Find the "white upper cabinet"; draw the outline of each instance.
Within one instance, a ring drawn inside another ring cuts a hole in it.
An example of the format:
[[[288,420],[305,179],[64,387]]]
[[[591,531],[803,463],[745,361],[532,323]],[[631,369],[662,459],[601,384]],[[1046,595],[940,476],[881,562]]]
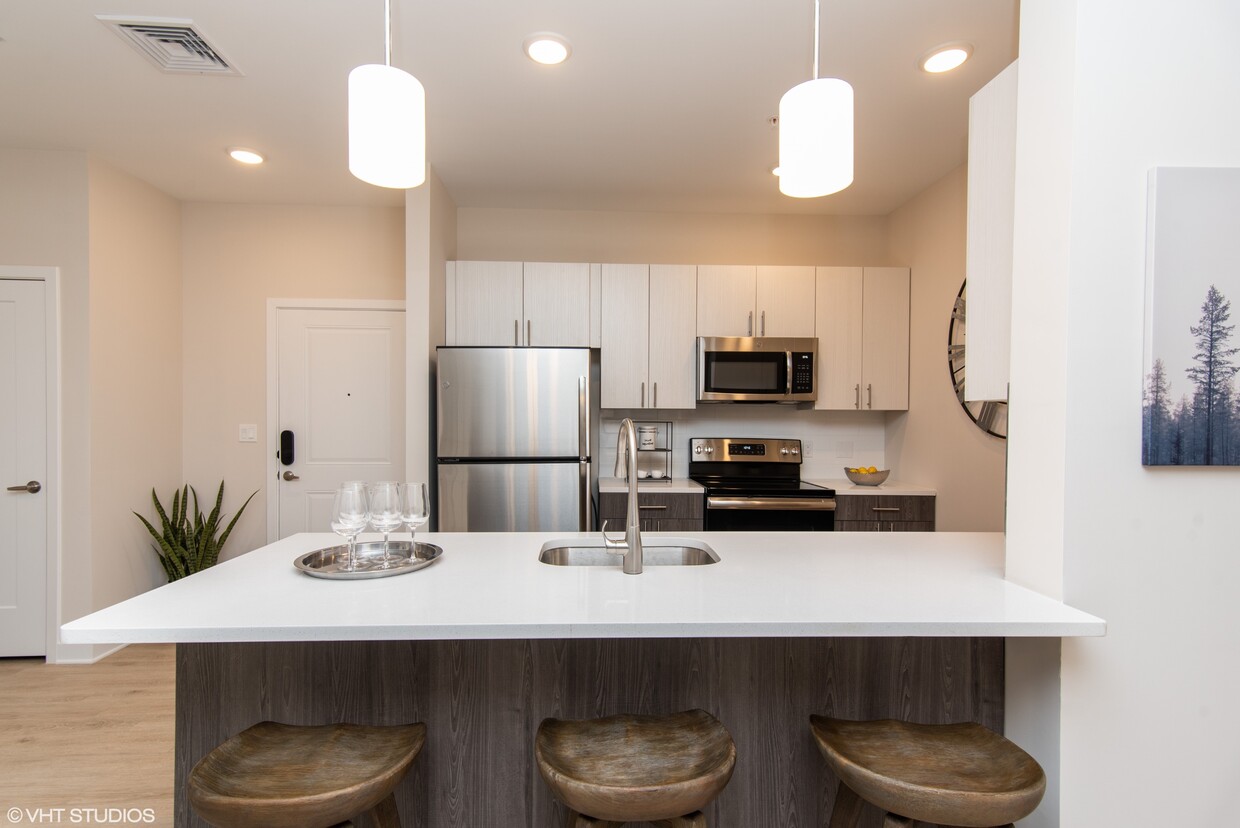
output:
[[[909,358],[909,270],[904,268],[817,267],[816,311],[819,346],[818,363],[818,397],[814,408],[826,410],[906,410],[908,406]]]
[[[811,266],[759,266],[757,270],[755,316],[755,328],[757,336],[804,337],[814,337],[816,328],[815,313],[815,268]]]
[[[588,264],[570,263],[524,263],[524,286],[525,346],[590,347],[590,270]]]
[[[650,265],[650,288],[649,377],[651,385],[650,407],[664,409],[692,409],[696,407],[696,319],[693,312],[698,282],[696,265]]]
[[[650,409],[694,408],[696,404],[695,381],[695,317],[693,313],[697,282],[696,267],[691,265],[606,265],[602,266],[601,289],[601,343],[600,370],[601,404],[603,408]]]
[[[648,379],[649,329],[649,265],[604,264],[602,270],[601,292],[602,302],[600,368],[600,404],[602,408],[640,408],[644,406],[644,386]]]
[[[461,261],[449,264],[449,299],[448,344],[468,346],[509,346],[522,344],[523,293],[523,266],[520,262]],[[451,278],[455,264],[455,280]]]
[[[590,268],[589,264],[460,261],[448,263],[446,292],[447,300],[446,341],[450,345],[495,346],[545,346],[590,347],[591,294]]]
[[[727,337],[754,336],[754,310],[757,268],[752,266],[716,265],[698,265],[697,270],[697,336]]]
[[[965,400],[1006,400],[1009,375],[1015,184],[1017,68],[1015,61],[971,98],[969,113],[966,269],[967,279],[968,368],[965,380]]]
[[[815,330],[814,302],[815,288],[815,268],[811,266],[760,266],[698,265],[697,332],[699,336],[762,336],[813,337]]]

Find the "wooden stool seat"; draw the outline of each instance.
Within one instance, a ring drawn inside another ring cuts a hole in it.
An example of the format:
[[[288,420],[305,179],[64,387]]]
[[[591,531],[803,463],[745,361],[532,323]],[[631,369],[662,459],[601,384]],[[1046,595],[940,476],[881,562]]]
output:
[[[535,741],[535,755],[540,772],[555,796],[575,813],[593,818],[578,823],[586,825],[632,822],[661,822],[667,825],[707,825],[699,812],[725,788],[733,772],[737,751],[729,733],[717,719],[700,709],[663,716],[618,715],[598,719],[575,721],[548,719],[541,723]]]
[[[1002,736],[978,724],[924,725],[891,720],[851,721],[811,715],[812,732],[825,759],[843,786],[887,812],[927,823],[982,828],[1007,825],[1030,814],[1041,801],[1047,782],[1041,766],[1025,751]]]
[[[196,812],[210,823],[225,828],[329,828],[366,812],[382,826],[400,826],[392,793],[425,743],[426,727],[422,723],[396,726],[367,726],[347,724],[302,727],[263,721],[228,739],[200,760],[188,776],[189,799]]]

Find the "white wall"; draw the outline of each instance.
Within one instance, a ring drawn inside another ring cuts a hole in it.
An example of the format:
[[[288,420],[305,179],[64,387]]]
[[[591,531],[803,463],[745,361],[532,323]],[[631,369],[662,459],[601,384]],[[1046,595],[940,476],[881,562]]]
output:
[[[184,476],[201,494],[213,496],[221,480],[225,481],[224,512],[231,518],[250,492],[259,490],[231,534],[223,558],[236,556],[266,544],[266,462],[277,435],[265,434],[267,389],[266,346],[266,299],[400,299],[404,297],[404,212],[401,208],[332,206],[185,203],[182,207],[182,235],[184,331]],[[258,424],[260,437],[256,443],[238,442],[239,424]]]
[[[1240,571],[1234,520],[1238,470],[1141,467],[1140,448],[1147,172],[1154,166],[1240,166],[1240,51],[1235,48],[1240,6],[1221,0],[1186,0],[1173,6],[1154,0],[1059,1],[1022,4],[1021,113],[1070,114],[1069,119],[1041,123],[1045,136],[1070,128],[1070,154],[1055,140],[1041,149],[1019,144],[1017,233],[1038,235],[1055,248],[1037,273],[1018,269],[1016,287],[1041,296],[1024,304],[1014,289],[1012,402],[1031,399],[1029,417],[1049,397],[1046,445],[1036,443],[1037,425],[1013,422],[1008,568],[1053,583],[1060,557],[1064,600],[1108,620],[1106,638],[1065,640],[1062,652],[1061,825],[1072,828],[1103,825],[1227,825],[1236,822],[1233,791],[1240,767],[1234,736],[1240,732],[1240,605],[1234,599]],[[1059,87],[1062,107],[1052,106],[1049,96],[1027,102],[1024,81],[1037,73],[1029,57],[1045,62],[1051,78],[1073,78],[1074,85]],[[1041,158],[1045,188],[1022,214],[1020,159]],[[1042,371],[1036,367],[1048,343],[1030,334],[1040,308],[1065,323]],[[1062,537],[1037,532],[1037,516],[1062,514]],[[1042,476],[1051,482],[1047,499],[1016,485]],[[1042,464],[1025,457],[1026,451],[1046,454]]]
[[[891,416],[886,433],[886,459],[901,480],[936,488],[936,528],[941,531],[1002,531],[1004,523],[1006,441],[983,432],[967,415],[955,396],[946,357],[948,326],[951,312],[965,274],[966,170],[962,165],[891,214],[890,245],[892,262],[911,267],[909,411]]]
[[[159,525],[149,495],[154,487],[168,509],[171,493],[182,485],[182,316],[179,203],[151,186],[94,158],[89,164],[91,420],[91,496],[89,507],[92,542],[94,608],[106,607],[165,583],[167,577],[152,547],[152,539],[131,512],[137,511]],[[83,510],[70,505],[66,516],[71,523]]]

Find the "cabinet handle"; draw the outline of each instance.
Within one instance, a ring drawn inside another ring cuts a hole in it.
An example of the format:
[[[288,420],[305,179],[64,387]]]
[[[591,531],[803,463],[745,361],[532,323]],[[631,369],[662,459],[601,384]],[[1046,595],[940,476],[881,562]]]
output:
[[[748,336],[753,336],[753,313],[751,310],[748,314]]]
[[[902,507],[886,507],[874,506],[871,511],[878,512],[900,512]]]
[[[514,319],[514,346],[520,346],[519,324],[519,320]]]
[[[657,398],[657,381],[653,383],[652,407],[658,409]]]
[[[872,384],[867,384],[867,408],[872,409]]]
[[[765,337],[765,313],[764,309],[761,313],[760,330],[760,335]]]
[[[860,410],[860,385],[856,383],[855,388],[855,408]]]
[[[641,382],[641,402],[640,407],[645,409],[645,389],[646,385],[645,382]]]
[[[526,346],[528,347],[532,346],[532,324],[530,320],[527,320],[527,327]]]
[[[639,509],[644,510],[667,510],[669,507],[666,505],[639,505]]]

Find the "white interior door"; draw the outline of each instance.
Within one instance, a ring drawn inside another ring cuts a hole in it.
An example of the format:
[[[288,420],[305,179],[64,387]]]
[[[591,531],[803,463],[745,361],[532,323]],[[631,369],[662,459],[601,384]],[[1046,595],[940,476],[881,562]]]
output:
[[[280,308],[276,312],[278,409],[276,434],[271,435],[275,450],[280,447],[280,431],[293,432],[293,462],[287,465],[282,457],[277,467],[278,506],[277,533],[279,539],[298,532],[330,531],[330,515],[334,494],[340,483],[347,480],[403,480],[405,455],[405,313],[399,310],[307,309]]]
[[[46,654],[47,493],[45,489],[47,453],[45,300],[46,288],[44,281],[0,280],[0,483],[6,490],[0,493],[0,656],[37,656]]]

